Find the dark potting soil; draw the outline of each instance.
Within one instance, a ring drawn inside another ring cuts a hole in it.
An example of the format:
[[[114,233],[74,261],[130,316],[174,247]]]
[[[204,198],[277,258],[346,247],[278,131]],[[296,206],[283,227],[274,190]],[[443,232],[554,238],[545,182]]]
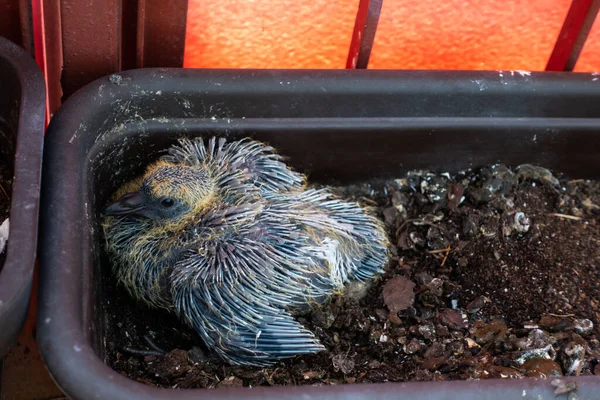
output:
[[[600,181],[569,180],[539,167],[523,166],[512,170],[500,164],[454,175],[416,171],[399,180],[335,188],[342,196],[375,206],[386,224],[393,244],[393,258],[384,275],[374,281],[363,298],[334,297],[328,305],[299,320],[317,335],[328,351],[285,361],[271,368],[229,366],[214,358],[194,334],[168,313],[147,310],[133,302],[123,289],[116,287],[112,278],[105,279],[106,362],[119,372],[131,378],[150,385],[179,388],[276,385],[322,385],[352,383],[530,377],[600,374],[600,296]],[[168,354],[136,355],[134,350],[155,350],[145,337]]]

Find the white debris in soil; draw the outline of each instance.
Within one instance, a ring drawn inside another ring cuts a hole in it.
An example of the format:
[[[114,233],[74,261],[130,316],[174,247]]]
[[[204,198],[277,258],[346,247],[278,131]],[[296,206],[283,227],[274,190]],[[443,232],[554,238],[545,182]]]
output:
[[[522,212],[517,212],[514,217],[514,221],[512,225],[511,224],[511,228],[520,233],[523,233],[528,231],[530,227],[530,219]]]
[[[554,359],[550,353],[553,349],[551,343],[544,348],[532,349],[526,351],[522,353],[522,355],[515,361],[520,365],[524,364],[528,359],[537,358]]]
[[[592,321],[588,319],[583,319],[575,321],[574,326],[575,331],[580,334],[588,334],[592,332],[594,325]]]
[[[7,218],[0,226],[0,254],[3,252],[9,237],[9,219]]]

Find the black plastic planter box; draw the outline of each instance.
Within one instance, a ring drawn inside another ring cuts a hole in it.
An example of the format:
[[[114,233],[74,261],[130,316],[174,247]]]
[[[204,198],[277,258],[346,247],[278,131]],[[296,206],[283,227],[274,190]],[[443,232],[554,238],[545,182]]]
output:
[[[45,87],[42,74],[32,57],[21,48],[0,36],[0,156],[8,177],[12,178],[12,188],[4,188],[11,198],[9,214],[10,222],[9,236],[4,264],[0,266],[0,360],[15,342],[26,318],[31,289],[36,252],[43,140],[45,116]]]
[[[369,179],[399,177],[408,170],[418,168],[451,171],[500,161],[507,164],[536,163],[581,178],[600,178],[600,82],[591,74],[551,74],[511,71],[497,72],[315,71],[245,71],[153,69],[133,71],[100,79],[75,94],[55,116],[47,133],[43,185],[41,284],[38,335],[43,356],[60,387],[73,399],[314,399],[384,399],[401,398],[424,399],[555,399],[550,379],[497,380],[326,386],[179,390],[152,388],[124,377],[105,365],[101,275],[111,273],[101,258],[100,235],[97,222],[100,209],[115,188],[142,171],[145,164],[181,135],[221,135],[232,137],[251,135],[274,146],[299,170],[310,171],[312,181],[344,183]],[[600,392],[600,377],[565,377],[565,381],[577,381],[579,399],[597,399]]]

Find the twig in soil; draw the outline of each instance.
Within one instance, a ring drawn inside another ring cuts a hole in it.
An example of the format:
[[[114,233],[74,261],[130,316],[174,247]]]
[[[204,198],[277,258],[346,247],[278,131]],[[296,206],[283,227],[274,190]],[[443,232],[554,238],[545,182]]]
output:
[[[572,220],[576,220],[578,221],[583,219],[581,217],[564,214],[558,213],[550,213],[548,215]]]
[[[553,316],[559,318],[564,318],[573,317],[577,314],[569,314],[559,315],[561,314],[548,313],[548,315]]]
[[[153,350],[140,350],[129,347],[123,347],[123,350],[132,354],[144,356],[154,356],[161,357],[166,356],[167,352],[161,348],[152,341],[148,335],[144,335],[143,337],[146,343]]]
[[[294,385],[296,386],[297,384],[295,377],[290,369],[289,371],[288,369],[288,373],[289,377],[293,384]]]
[[[10,200],[10,198],[3,186],[0,183],[0,191],[3,193],[7,200]]]
[[[436,250],[426,251],[430,254],[436,254],[443,253],[447,253],[450,246],[446,247],[448,248],[438,249]]]
[[[579,183],[584,182],[584,179],[574,179],[576,180],[571,180],[566,183],[568,184]]]
[[[451,251],[451,245],[449,244],[447,248],[428,251],[429,254],[437,255],[435,254],[445,253],[442,261],[441,266],[442,267],[444,266]]]
[[[447,252],[446,252],[442,262],[441,265],[442,268],[445,264],[451,251],[451,247],[452,246],[448,245],[447,250]]]
[[[400,234],[403,230],[409,223],[413,223],[415,225],[433,225],[436,221],[440,221],[441,219],[442,218],[432,214],[427,214],[419,218],[414,218],[405,220],[396,231],[396,236],[399,236]],[[431,221],[426,220],[429,218]]]
[[[359,200],[367,204],[369,204],[375,206],[377,205],[377,202],[374,200],[366,197],[363,197],[359,198]]]
[[[144,335],[143,337],[149,347],[158,352],[162,353],[163,355],[167,353],[166,351],[161,348],[152,341],[148,335]]]
[[[159,351],[145,350],[140,350],[125,346],[121,349],[124,351],[135,355],[146,356],[152,356],[161,357],[165,355],[165,353],[157,352]]]
[[[276,367],[268,378],[268,381],[271,382],[272,382],[273,378],[277,372],[278,372],[280,368],[278,366],[277,369]]]

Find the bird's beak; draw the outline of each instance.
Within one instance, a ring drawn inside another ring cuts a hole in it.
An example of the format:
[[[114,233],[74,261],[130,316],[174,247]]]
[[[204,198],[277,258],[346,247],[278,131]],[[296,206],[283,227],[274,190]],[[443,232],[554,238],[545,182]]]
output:
[[[138,214],[145,209],[144,198],[137,192],[132,192],[124,195],[116,201],[105,206],[102,212],[105,216],[114,215],[119,215]]]

